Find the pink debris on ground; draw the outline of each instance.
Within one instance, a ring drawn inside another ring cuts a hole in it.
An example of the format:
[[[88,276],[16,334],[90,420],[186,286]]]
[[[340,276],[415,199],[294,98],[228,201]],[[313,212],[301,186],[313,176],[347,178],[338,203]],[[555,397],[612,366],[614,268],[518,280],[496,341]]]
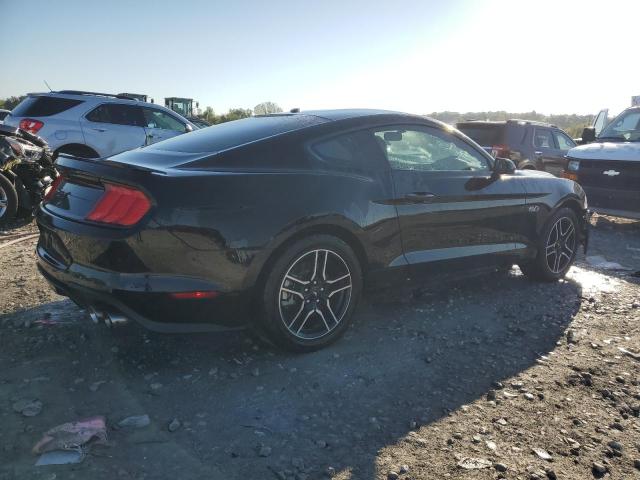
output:
[[[69,422],[55,427],[46,432],[38,443],[33,448],[33,453],[38,454],[55,450],[76,450],[82,447],[91,441],[95,443],[106,443],[107,439],[106,422],[104,416],[96,416],[74,422]]]

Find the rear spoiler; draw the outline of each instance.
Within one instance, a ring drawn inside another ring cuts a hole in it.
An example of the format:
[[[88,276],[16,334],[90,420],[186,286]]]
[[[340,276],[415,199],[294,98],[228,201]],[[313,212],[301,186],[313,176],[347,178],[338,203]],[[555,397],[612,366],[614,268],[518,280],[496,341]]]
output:
[[[91,159],[79,157],[64,153],[60,153],[55,162],[55,166],[62,172],[67,172],[72,174],[87,175],[101,179],[103,178],[119,182],[133,182],[137,183],[140,178],[152,174],[166,175],[165,171],[122,163],[111,161],[107,159]]]

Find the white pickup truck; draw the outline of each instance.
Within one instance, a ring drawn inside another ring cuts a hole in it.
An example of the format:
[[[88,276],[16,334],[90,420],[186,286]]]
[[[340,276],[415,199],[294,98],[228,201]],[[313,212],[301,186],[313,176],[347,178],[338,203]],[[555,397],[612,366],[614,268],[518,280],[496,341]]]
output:
[[[585,129],[582,141],[587,143],[569,150],[567,154],[567,169],[564,176],[577,181],[584,188],[591,210],[605,214],[640,219],[640,106],[634,106],[625,110],[606,126],[607,110],[600,112],[596,118],[593,127]]]

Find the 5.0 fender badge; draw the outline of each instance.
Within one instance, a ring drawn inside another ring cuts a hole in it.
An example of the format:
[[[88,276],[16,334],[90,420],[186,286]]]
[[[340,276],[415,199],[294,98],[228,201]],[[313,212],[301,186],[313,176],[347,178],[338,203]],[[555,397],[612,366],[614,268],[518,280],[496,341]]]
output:
[[[620,174],[620,172],[613,170],[609,170],[601,172],[605,175],[612,176],[610,177],[616,176]]]

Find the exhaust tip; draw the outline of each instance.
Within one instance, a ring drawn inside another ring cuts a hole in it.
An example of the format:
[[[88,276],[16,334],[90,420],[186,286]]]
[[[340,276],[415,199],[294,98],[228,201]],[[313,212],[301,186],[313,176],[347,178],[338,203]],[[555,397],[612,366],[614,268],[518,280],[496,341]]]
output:
[[[101,312],[90,306],[87,310],[90,318],[93,323],[96,324],[100,323],[100,321],[102,321],[104,317],[104,313]]]
[[[116,327],[120,326],[125,325],[129,323],[129,319],[123,315],[115,313],[107,313],[105,319],[105,323],[110,327]]]
[[[99,310],[94,307],[90,306],[87,310],[91,320],[94,324],[98,324],[102,322],[108,327],[115,327],[123,325],[129,323],[129,319],[123,315],[115,313]]]

